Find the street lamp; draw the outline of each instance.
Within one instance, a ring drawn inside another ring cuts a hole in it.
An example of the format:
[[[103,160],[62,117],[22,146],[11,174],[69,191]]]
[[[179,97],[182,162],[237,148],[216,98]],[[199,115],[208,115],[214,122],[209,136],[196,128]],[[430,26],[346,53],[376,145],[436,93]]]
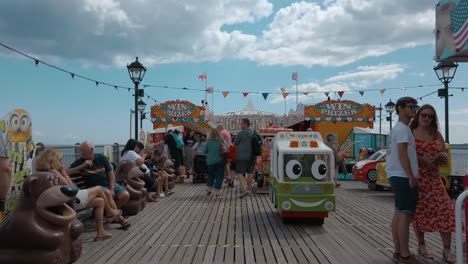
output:
[[[134,92],[135,100],[134,110],[135,112],[135,139],[139,140],[138,139],[138,102],[139,92],[138,88],[139,84],[143,79],[144,76],[146,72],[146,68],[138,61],[138,57],[136,57],[136,60],[127,66],[128,71],[131,79],[135,85],[135,94]]]
[[[143,113],[146,107],[146,104],[141,98],[138,102],[138,111],[139,111],[141,115],[140,122],[140,129],[142,129],[142,124],[144,117],[144,113]]]
[[[444,89],[438,89],[438,97],[445,97],[445,142],[449,144],[449,127],[448,104],[448,96],[449,98],[448,89],[448,85],[454,77],[458,66],[458,64],[451,62],[441,62],[433,68],[438,78],[444,85]]]
[[[391,99],[390,100],[385,106],[386,111],[389,113],[390,129],[391,131],[392,127],[392,114],[395,110],[395,103],[392,102]]]

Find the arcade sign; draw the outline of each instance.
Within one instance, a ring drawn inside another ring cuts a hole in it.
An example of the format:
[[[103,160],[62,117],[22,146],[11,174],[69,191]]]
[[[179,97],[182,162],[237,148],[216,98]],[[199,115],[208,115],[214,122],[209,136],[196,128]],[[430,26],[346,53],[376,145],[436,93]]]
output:
[[[375,111],[373,107],[368,104],[363,105],[349,100],[329,100],[313,105],[309,105],[305,107],[304,112],[305,119],[325,121],[372,121],[375,115]]]
[[[187,120],[193,120],[196,118],[200,118],[203,109],[199,106],[197,106],[190,102],[186,101],[174,100],[176,101],[168,101],[163,103],[159,105],[155,105],[151,107],[151,115],[152,119],[165,119],[182,120],[180,119]]]

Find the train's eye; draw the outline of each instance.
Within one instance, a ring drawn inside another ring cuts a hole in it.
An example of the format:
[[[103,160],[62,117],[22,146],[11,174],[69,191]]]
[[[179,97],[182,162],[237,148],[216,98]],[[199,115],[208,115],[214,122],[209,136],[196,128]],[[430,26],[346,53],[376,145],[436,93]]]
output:
[[[326,177],[328,168],[327,167],[326,163],[322,160],[316,160],[312,165],[311,169],[313,177],[318,180],[322,180]]]
[[[289,178],[294,179],[296,179],[300,177],[302,173],[302,166],[299,161],[295,160],[291,160],[287,162],[286,169],[286,174]]]
[[[20,130],[23,132],[27,132],[31,124],[31,120],[28,114],[22,114],[20,120]]]
[[[19,130],[20,126],[20,120],[17,114],[13,114],[10,118],[10,125],[12,132],[17,132]]]

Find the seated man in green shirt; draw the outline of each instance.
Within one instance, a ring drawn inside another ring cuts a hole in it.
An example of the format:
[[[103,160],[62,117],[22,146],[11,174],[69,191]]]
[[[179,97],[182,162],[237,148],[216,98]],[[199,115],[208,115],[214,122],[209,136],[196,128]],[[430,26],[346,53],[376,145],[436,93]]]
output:
[[[88,141],[81,143],[79,150],[82,157],[73,162],[67,172],[69,175],[80,174],[88,187],[101,186],[109,190],[112,195],[116,200],[117,207],[120,208],[128,202],[130,196],[125,187],[115,182],[115,176],[113,172],[112,167],[107,158],[103,154],[94,153],[94,144]]]

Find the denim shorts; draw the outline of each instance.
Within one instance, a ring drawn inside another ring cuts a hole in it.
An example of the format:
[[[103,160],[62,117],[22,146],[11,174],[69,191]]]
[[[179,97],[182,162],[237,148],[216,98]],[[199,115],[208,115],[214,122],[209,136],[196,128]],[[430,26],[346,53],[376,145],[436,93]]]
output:
[[[391,186],[394,192],[395,198],[395,208],[401,213],[409,214],[411,215],[415,214],[417,206],[418,196],[418,187],[411,188],[409,185],[409,178],[393,176],[390,179]],[[417,179],[416,180],[417,183]]]
[[[121,193],[122,193],[127,190],[126,189],[125,186],[122,185],[118,183],[116,183],[114,184],[114,188],[115,198],[117,198],[118,199]],[[101,186],[107,189],[109,189],[109,186]]]

